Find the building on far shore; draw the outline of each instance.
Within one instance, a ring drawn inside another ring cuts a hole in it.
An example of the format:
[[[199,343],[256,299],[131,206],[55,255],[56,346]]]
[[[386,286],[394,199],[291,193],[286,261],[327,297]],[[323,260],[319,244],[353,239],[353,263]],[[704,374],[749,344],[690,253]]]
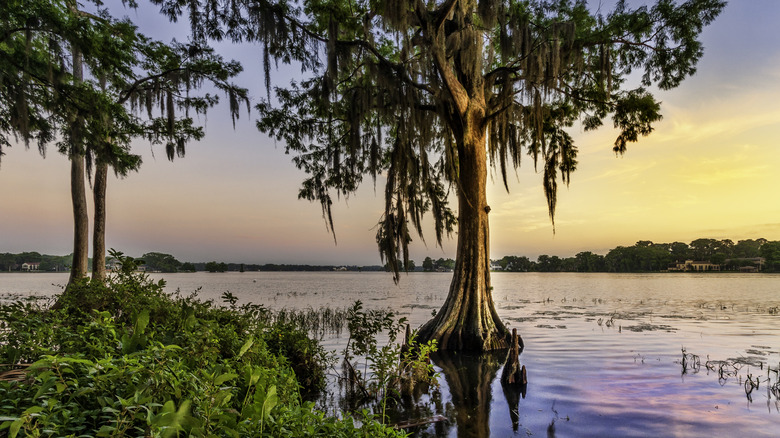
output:
[[[678,262],[668,267],[668,271],[692,271],[696,272],[709,271],[720,271],[721,269],[720,265],[714,264],[707,261],[701,261],[687,260],[684,262]]]
[[[26,262],[21,265],[21,270],[29,272],[34,271],[39,271],[40,267],[40,262]]]
[[[754,257],[752,258],[742,258],[726,259],[722,265],[712,263],[708,261],[701,261],[687,260],[684,262],[677,262],[671,265],[667,269],[668,271],[693,272],[716,271],[721,271],[725,269],[730,270],[749,273],[762,271],[765,263],[765,259],[761,257]]]

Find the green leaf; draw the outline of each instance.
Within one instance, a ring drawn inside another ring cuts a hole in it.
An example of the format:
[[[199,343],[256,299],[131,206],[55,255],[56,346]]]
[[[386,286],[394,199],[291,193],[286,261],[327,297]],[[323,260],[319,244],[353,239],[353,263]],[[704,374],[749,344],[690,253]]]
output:
[[[241,348],[239,352],[238,357],[239,359],[252,347],[254,343],[254,339],[250,337],[250,338]]]
[[[175,412],[175,405],[173,401],[172,400],[168,400],[163,406],[162,410],[162,414],[166,414]]]
[[[197,319],[194,314],[190,314],[186,319],[184,325],[185,332],[186,331],[190,331],[196,325]]]
[[[22,424],[22,419],[20,418],[12,423],[9,430],[9,438],[16,438],[21,428]]]
[[[100,437],[107,437],[112,435],[112,434],[116,429],[116,427],[114,427],[107,425],[103,425],[98,431],[97,436]]]
[[[218,386],[222,385],[225,381],[231,380],[239,376],[236,374],[230,373],[226,373],[217,377],[214,382],[215,385]]]
[[[254,385],[258,382],[260,378],[262,373],[262,369],[259,367],[253,367],[249,382],[250,387]]]
[[[144,309],[138,316],[135,324],[134,335],[139,335],[143,333],[148,325],[150,320],[150,315],[148,309]]]
[[[278,403],[277,389],[275,385],[271,385],[268,390],[265,399],[263,403],[262,411],[262,415],[264,420],[269,418],[271,410],[275,407]]]
[[[33,399],[36,399],[44,394],[57,383],[56,378],[54,377],[50,377],[50,378],[43,382],[34,396]]]

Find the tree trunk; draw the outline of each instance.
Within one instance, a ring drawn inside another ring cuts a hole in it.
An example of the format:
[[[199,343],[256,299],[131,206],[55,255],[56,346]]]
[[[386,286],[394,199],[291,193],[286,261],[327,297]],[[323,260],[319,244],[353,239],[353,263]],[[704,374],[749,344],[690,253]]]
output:
[[[88,275],[89,226],[89,219],[87,209],[86,187],[85,180],[85,160],[82,154],[77,154],[70,157],[71,165],[71,192],[74,222],[74,238],[73,257],[68,285]]]
[[[455,268],[448,296],[441,309],[434,318],[421,327],[418,338],[422,341],[437,339],[439,350],[465,350],[477,352],[508,348],[510,334],[498,316],[493,300],[490,279],[488,204],[486,199],[487,159],[483,121],[479,114],[467,116],[464,125],[462,140],[458,142],[459,176],[458,198],[459,202],[458,239]]]
[[[81,150],[81,122],[77,117],[73,122],[71,133],[71,147],[69,154],[71,165],[71,192],[74,222],[74,240],[73,257],[68,285],[88,275],[89,225],[89,219],[87,209],[86,187],[85,180],[85,158]],[[73,49],[73,74],[75,83],[83,80],[83,69],[81,53]]]
[[[105,207],[106,201],[106,191],[108,168],[107,162],[97,162],[93,184],[94,215],[93,226],[93,249],[92,280],[96,281],[104,282],[106,277],[106,262],[105,233],[106,211]]]

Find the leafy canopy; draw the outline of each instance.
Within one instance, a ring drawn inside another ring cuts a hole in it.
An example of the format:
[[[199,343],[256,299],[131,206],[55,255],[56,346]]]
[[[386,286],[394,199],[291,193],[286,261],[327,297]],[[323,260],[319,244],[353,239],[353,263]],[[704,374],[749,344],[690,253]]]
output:
[[[295,20],[323,43],[328,58],[312,77],[275,91],[280,106],[274,108],[268,101],[258,106],[263,116],[257,127],[284,141],[296,165],[309,174],[298,196],[321,202],[324,215],[332,226],[332,194],[347,196],[355,191],[365,175],[386,177],[386,206],[376,237],[381,251],[391,262],[408,261],[409,224],[421,235],[421,218],[430,211],[434,219],[437,243],[452,230],[455,218],[446,201],[451,190],[459,191],[459,176],[469,170],[460,155],[470,140],[485,148],[493,168],[499,172],[506,187],[508,170],[519,168],[523,155],[530,155],[535,167],[541,167],[550,217],[554,218],[558,180],[568,184],[577,164],[577,148],[567,129],[580,121],[586,130],[597,129],[610,117],[619,134],[614,143],[615,153],[623,154],[628,144],[653,131],[653,123],[661,119],[659,103],[646,88],[654,83],[661,89],[673,88],[695,71],[695,62],[703,55],[698,33],[724,8],[721,0],[691,0],[678,5],[667,0],[633,9],[621,0],[609,14],[594,13],[585,1],[450,0],[425,2],[412,0],[360,1],[306,0]],[[641,74],[641,86],[628,89],[628,75]]]
[[[183,155],[186,142],[202,138],[203,132],[189,112],[202,113],[219,101],[212,93],[193,94],[206,83],[228,96],[230,112],[234,119],[238,116],[240,102],[248,104],[247,91],[229,82],[242,70],[239,63],[225,60],[203,43],[163,43],[141,35],[131,21],[112,17],[99,0],[87,2],[90,9],[81,10],[75,1],[43,0],[11,0],[0,11],[0,51],[3,55],[0,63],[0,157],[4,146],[12,146],[11,139],[37,143],[43,155],[48,144],[57,141],[58,150],[69,156],[86,155],[88,167],[96,160],[107,162],[121,175],[140,166],[140,157],[129,152],[131,139],[139,137],[148,139],[151,143],[164,145],[169,159]],[[80,59],[86,72],[74,72],[73,64]]]
[[[332,198],[353,194],[365,176],[386,178],[385,210],[376,235],[381,253],[396,270],[407,261],[412,228],[422,237],[421,222],[425,213],[433,213],[437,244],[454,229],[455,217],[447,202],[451,191],[464,198],[460,177],[476,170],[464,159],[465,146],[483,148],[508,189],[507,174],[519,167],[525,154],[541,169],[550,218],[554,218],[558,181],[568,184],[577,164],[577,148],[567,129],[579,122],[587,131],[601,127],[608,118],[619,133],[614,143],[615,153],[624,154],[628,144],[653,131],[653,123],[661,119],[660,106],[647,87],[674,88],[693,73],[703,51],[698,35],[724,8],[724,0],[656,0],[652,6],[631,7],[625,0],[618,0],[612,12],[603,13],[584,0],[199,0],[150,0],[173,20],[188,13],[194,38],[257,42],[262,46],[267,88],[272,61],[297,62],[307,74],[284,88],[275,88],[275,101],[260,102],[258,128],[284,142],[297,167],[308,173],[298,197],[320,202],[327,224],[332,228]],[[639,86],[629,87],[630,75],[639,75]]]

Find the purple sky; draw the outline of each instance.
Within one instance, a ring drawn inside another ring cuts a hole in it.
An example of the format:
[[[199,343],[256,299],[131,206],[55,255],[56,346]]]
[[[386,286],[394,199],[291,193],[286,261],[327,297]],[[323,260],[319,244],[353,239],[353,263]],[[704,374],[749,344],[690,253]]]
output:
[[[618,245],[631,245],[638,240],[689,242],[700,237],[741,239],[762,237],[780,241],[780,199],[775,192],[780,154],[780,51],[775,23],[780,22],[780,0],[732,0],[718,20],[704,31],[705,54],[694,77],[675,90],[658,93],[664,118],[652,135],[631,146],[625,156],[617,159],[610,150],[616,134],[610,128],[591,133],[571,130],[580,150],[578,170],[573,174],[571,188],[560,190],[555,235],[547,216],[540,178],[528,161],[506,195],[500,183],[488,189],[491,211],[491,253],[494,260],[508,254],[535,257],[540,254],[571,256],[584,249],[602,253]],[[164,152],[139,141],[133,149],[144,156],[141,171],[121,180],[109,180],[107,245],[134,256],[150,251],[169,252],[182,261],[219,261],[256,263],[379,264],[373,229],[383,209],[383,182],[379,179],[376,194],[370,180],[353,198],[339,202],[335,209],[337,246],[325,229],[319,205],[297,200],[298,185],[304,176],[277,145],[254,128],[255,115],[242,115],[235,129],[219,107],[203,119],[207,134],[203,142],[188,145],[186,157],[169,163]],[[7,149],[0,171],[0,252],[37,251],[50,254],[71,253],[72,237],[68,161],[52,147],[45,159],[20,145]],[[257,98],[264,96],[259,48],[220,45],[220,54],[242,60],[246,70],[239,80]],[[123,11],[151,36],[166,40],[180,32],[182,28],[169,24],[142,0],[140,11]],[[415,239],[412,259],[454,257],[455,239],[436,249],[432,229],[427,230],[428,247]],[[299,71],[290,69],[274,73],[276,83],[283,84]]]

